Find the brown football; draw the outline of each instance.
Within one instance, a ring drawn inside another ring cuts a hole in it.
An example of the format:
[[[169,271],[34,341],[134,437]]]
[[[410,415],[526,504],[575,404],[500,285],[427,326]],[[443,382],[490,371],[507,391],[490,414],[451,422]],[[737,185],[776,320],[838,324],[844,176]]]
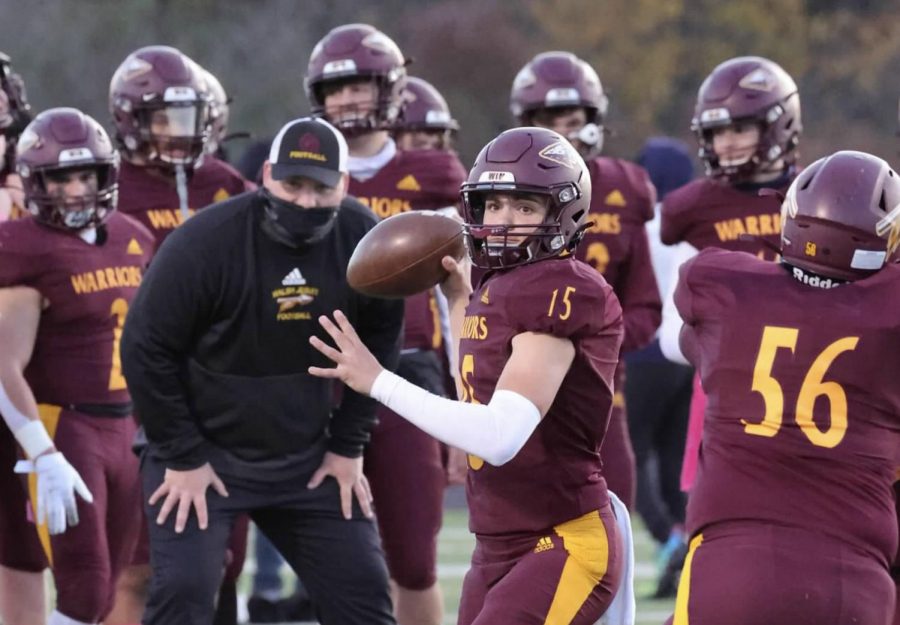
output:
[[[448,275],[440,261],[447,254],[459,260],[465,254],[462,226],[458,221],[433,211],[412,211],[391,216],[378,224],[360,240],[351,257],[347,271],[348,284],[355,290],[366,295],[387,298],[405,297],[427,290],[440,282]]]

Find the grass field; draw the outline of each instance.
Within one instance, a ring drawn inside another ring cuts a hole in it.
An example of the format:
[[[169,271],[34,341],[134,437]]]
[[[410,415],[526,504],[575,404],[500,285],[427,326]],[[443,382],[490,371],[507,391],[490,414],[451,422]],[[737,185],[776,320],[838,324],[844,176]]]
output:
[[[474,544],[474,539],[467,529],[467,512],[464,508],[447,506],[445,513],[443,527],[439,537],[438,557],[439,567],[438,575],[446,602],[444,624],[455,625],[461,586]],[[654,600],[646,599],[655,589],[656,568],[654,562],[655,545],[638,519],[634,519],[635,529],[635,591],[637,599],[637,616],[636,625],[661,625],[672,613],[675,600]],[[250,550],[239,590],[246,592],[249,588],[249,578],[255,566]]]

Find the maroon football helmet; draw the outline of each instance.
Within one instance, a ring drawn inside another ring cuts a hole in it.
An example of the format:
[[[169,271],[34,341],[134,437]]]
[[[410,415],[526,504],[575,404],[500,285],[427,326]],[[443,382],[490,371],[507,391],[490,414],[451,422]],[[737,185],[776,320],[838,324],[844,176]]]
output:
[[[597,74],[589,64],[568,52],[553,51],[538,54],[521,69],[514,80],[510,96],[510,110],[521,126],[533,126],[535,113],[542,109],[581,107],[585,109],[587,121],[585,126],[568,138],[583,143],[582,156],[589,159],[599,154],[602,148],[604,130],[603,126],[608,107],[608,99]]]
[[[900,242],[900,178],[884,160],[866,153],[853,151],[841,151],[815,162],[801,172],[790,186],[782,206],[782,229],[781,238],[782,256],[787,263],[813,273],[842,280],[854,280],[863,278],[882,268],[896,251]]]
[[[737,57],[724,62],[717,66],[700,87],[691,127],[697,136],[700,148],[699,155],[706,165],[707,175],[726,178],[733,181],[746,180],[761,172],[771,171],[780,159],[786,166],[796,162],[796,150],[802,130],[800,100],[797,87],[791,76],[775,63],[762,57]],[[760,137],[755,154],[742,163],[727,165],[721,163],[713,148],[713,133],[717,129],[738,123],[753,123],[759,126]]]
[[[452,117],[448,104],[439,91],[430,83],[420,78],[409,76],[406,83],[403,94],[403,108],[402,119],[396,124],[396,133],[422,131],[440,135],[439,149],[449,148],[452,143],[452,137],[459,129],[458,122]]]
[[[310,57],[304,85],[314,115],[325,117],[345,134],[358,134],[380,129],[389,129],[397,122],[402,109],[402,94],[406,81],[406,60],[395,42],[382,32],[367,24],[349,24],[332,29],[315,47]],[[352,110],[340,119],[329,119],[325,111],[325,87],[362,79],[374,81],[378,94],[374,109],[366,114],[352,115],[358,111]]]
[[[177,49],[166,46],[149,46],[137,50],[128,56],[115,72],[110,83],[109,106],[114,119],[117,141],[125,156],[138,162],[166,166],[182,165],[191,167],[197,164],[204,152],[205,145],[211,134],[211,116],[212,96],[202,68]],[[161,124],[168,129],[165,133],[153,131],[153,124]]]
[[[480,268],[507,268],[569,253],[574,250],[584,234],[591,197],[591,179],[584,161],[565,137],[548,129],[533,127],[521,127],[505,131],[482,149],[461,190],[465,222],[464,235],[473,263]],[[524,193],[548,196],[549,208],[544,223],[538,226],[483,225],[486,198],[489,193]],[[529,236],[518,245],[508,240],[524,234]],[[502,245],[490,242],[489,237],[494,239],[503,236]]]
[[[27,208],[38,221],[56,228],[77,230],[101,224],[116,208],[118,186],[119,156],[102,126],[92,118],[73,108],[54,108],[40,113],[22,132],[17,145],[17,171],[22,180]],[[60,176],[89,170],[96,174],[96,189],[78,197],[67,197],[59,191],[55,193],[48,189],[48,182],[60,182]]]

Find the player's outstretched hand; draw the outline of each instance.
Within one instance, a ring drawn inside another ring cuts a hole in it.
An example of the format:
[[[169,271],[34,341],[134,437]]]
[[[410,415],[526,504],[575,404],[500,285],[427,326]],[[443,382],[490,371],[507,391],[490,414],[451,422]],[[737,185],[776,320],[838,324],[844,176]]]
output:
[[[160,525],[164,524],[171,511],[177,507],[175,522],[175,530],[178,534],[184,531],[192,505],[196,511],[199,528],[204,531],[208,526],[208,512],[206,502],[206,491],[210,486],[223,497],[228,497],[228,493],[223,482],[217,475],[209,462],[198,468],[184,471],[166,469],[163,482],[150,497],[149,504],[152,506],[165,497],[155,522]]]
[[[355,495],[365,516],[370,518],[373,516],[372,505],[373,498],[369,484],[362,470],[363,462],[362,457],[352,458],[341,456],[332,452],[326,452],[321,465],[313,475],[308,484],[309,490],[317,487],[329,476],[334,477],[339,484],[342,515],[349,521],[352,517],[352,499]]]
[[[349,321],[341,311],[334,311],[334,322],[324,315],[319,317],[319,322],[333,340],[338,349],[331,347],[315,336],[310,337],[310,343],[319,351],[335,363],[337,367],[331,368],[309,367],[308,372],[317,377],[338,379],[358,393],[369,395],[374,381],[384,369],[362,341]]]
[[[68,527],[73,527],[79,523],[76,494],[88,503],[93,503],[93,497],[77,470],[69,463],[62,453],[57,451],[39,456],[32,461],[21,461],[16,466],[16,472],[23,473],[35,472],[37,480],[37,520],[39,524],[46,522],[49,533],[55,535],[64,533]]]
[[[466,303],[472,292],[471,277],[471,262],[466,254],[463,258],[458,261],[451,256],[446,256],[442,258],[442,267],[450,273],[439,285],[442,292],[447,299],[451,303],[462,297]]]

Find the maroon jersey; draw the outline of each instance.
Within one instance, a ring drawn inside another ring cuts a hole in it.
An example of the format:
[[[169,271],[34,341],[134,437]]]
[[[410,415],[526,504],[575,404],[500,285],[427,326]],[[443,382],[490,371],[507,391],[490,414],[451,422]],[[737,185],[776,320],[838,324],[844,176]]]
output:
[[[157,248],[171,231],[184,221],[174,179],[156,171],[123,161],[120,173],[118,210],[135,218],[153,233]],[[240,174],[229,165],[212,157],[205,157],[201,166],[194,170],[188,184],[189,215],[214,203],[254,188],[253,184],[243,179]]]
[[[779,249],[781,222],[780,210],[781,200],[775,195],[758,196],[758,187],[744,190],[722,181],[706,178],[695,180],[680,188],[667,194],[662,204],[660,237],[664,244],[671,245],[685,241],[699,250],[709,247],[715,247],[754,254],[764,259],[773,260],[779,256],[773,249]],[[777,183],[776,190],[786,192],[790,179]],[[775,247],[768,248],[760,239],[767,241]],[[754,236],[742,239],[742,235]]]
[[[756,521],[768,527],[787,526],[839,539],[889,566],[897,550],[898,532],[892,487],[900,453],[900,315],[900,265],[891,265],[868,279],[830,289],[807,286],[791,276],[783,265],[762,261],[749,254],[708,249],[684,265],[674,299],[685,325],[681,348],[697,368],[708,399],[698,474],[688,505],[688,527],[695,534],[712,525],[730,521]]]
[[[588,218],[593,224],[576,250],[576,257],[590,264],[601,273],[614,290],[622,306],[625,324],[625,335],[622,352],[641,348],[651,341],[661,321],[661,302],[651,262],[645,224],[653,218],[656,193],[648,174],[641,166],[619,159],[600,157],[587,162],[592,181],[592,199]]]
[[[466,172],[455,153],[437,150],[417,150],[405,152],[400,151],[373,177],[363,181],[350,177],[349,193],[365,204],[381,219],[397,214],[413,210],[436,210],[457,205],[460,187],[466,177]],[[437,303],[429,291],[405,299],[404,349],[438,349],[442,341]]]
[[[43,226],[31,218],[0,223],[0,287],[28,286],[40,292],[48,305],[42,312],[32,358],[25,372],[25,377],[38,402],[61,405],[125,403],[130,399],[121,370],[119,343],[128,307],[136,292],[155,245],[152,235],[132,218],[114,212],[105,224],[107,238],[102,245],[88,244],[77,235]]]
[[[600,508],[609,501],[598,451],[608,424],[613,397],[613,379],[623,335],[622,310],[612,289],[598,273],[572,257],[546,260],[489,275],[474,293],[467,308],[459,348],[460,378],[466,402],[489,403],[500,375],[512,351],[512,338],[524,332],[544,333],[571,340],[576,348],[575,357],[550,409],[522,449],[513,459],[498,468],[470,455],[467,487],[471,532],[482,535],[503,535],[543,530]]]

